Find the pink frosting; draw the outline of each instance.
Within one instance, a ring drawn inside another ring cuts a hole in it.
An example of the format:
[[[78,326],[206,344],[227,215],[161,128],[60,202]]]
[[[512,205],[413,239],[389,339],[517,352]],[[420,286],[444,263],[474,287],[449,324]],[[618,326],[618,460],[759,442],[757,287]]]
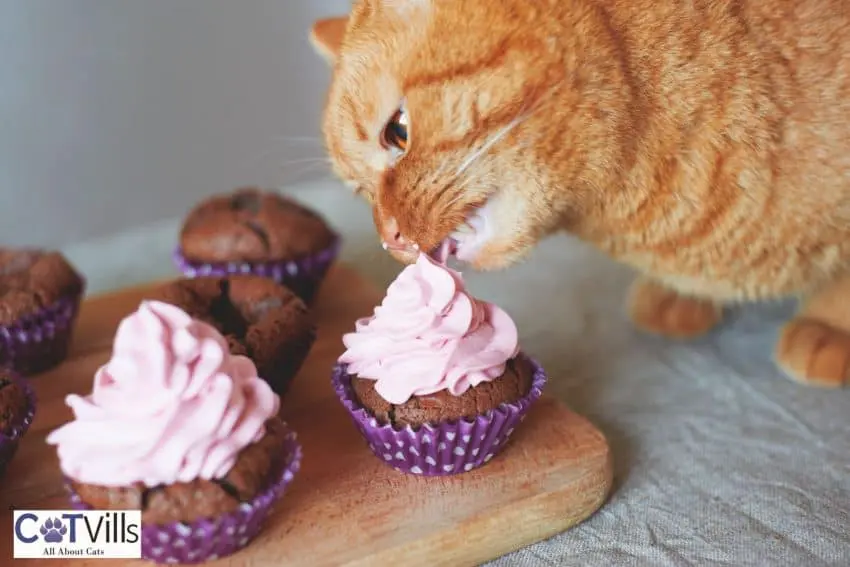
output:
[[[516,326],[510,317],[497,306],[473,298],[465,290],[461,275],[426,255],[421,253],[416,263],[405,268],[388,289],[387,295],[371,317],[358,320],[354,332],[342,337],[346,350],[338,361],[348,364],[348,371],[363,378],[376,380],[375,391],[391,404],[402,404],[410,398],[447,390],[454,395],[461,395],[471,387],[499,377],[504,373],[505,363],[518,354],[518,335]]]
[[[66,400],[76,418],[51,433],[46,442],[57,446],[61,469],[68,476],[80,482],[109,486],[125,486],[140,482],[149,486],[223,477],[231,469],[240,451],[265,435],[265,421],[279,413],[279,398],[257,374],[256,366],[247,357],[230,355],[226,340],[214,327],[194,319],[175,306],[159,302],[143,302],[137,311],[122,321],[118,329],[111,359],[96,372],[92,394],[87,396],[69,395]]]

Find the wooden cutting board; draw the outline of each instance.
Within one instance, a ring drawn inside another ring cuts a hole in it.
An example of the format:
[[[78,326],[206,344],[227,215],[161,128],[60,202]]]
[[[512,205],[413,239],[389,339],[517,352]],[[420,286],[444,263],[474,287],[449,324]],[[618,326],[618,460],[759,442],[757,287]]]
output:
[[[612,480],[611,456],[604,436],[586,420],[546,396],[536,404],[503,453],[482,468],[455,477],[423,478],[396,472],[372,455],[330,388],[330,369],[342,350],[341,335],[351,330],[356,318],[370,314],[383,295],[347,266],[337,266],[331,271],[313,309],[320,329],[317,342],[285,401],[282,415],[298,433],[304,450],[303,467],[258,538],[243,551],[214,563],[222,565],[290,566],[389,565],[458,567],[478,564],[562,532],[591,515],[606,500]],[[40,400],[37,416],[0,486],[0,505],[5,509],[66,509],[55,452],[43,442],[48,433],[72,417],[63,400],[68,393],[89,393],[94,371],[108,359],[117,322],[135,309],[150,287],[141,287],[88,299],[83,305],[70,357],[62,366],[32,379]],[[12,513],[2,512],[0,520],[0,565],[11,561]],[[105,567],[129,562],[79,559],[39,561],[49,566],[70,565]]]

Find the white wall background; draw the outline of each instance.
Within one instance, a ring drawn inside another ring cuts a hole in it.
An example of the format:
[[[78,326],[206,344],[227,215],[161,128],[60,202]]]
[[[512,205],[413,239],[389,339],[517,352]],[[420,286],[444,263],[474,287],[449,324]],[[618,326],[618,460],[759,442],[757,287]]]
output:
[[[171,216],[181,216],[189,206],[206,195],[246,184],[279,186],[327,174],[319,132],[319,118],[329,71],[307,43],[308,26],[316,17],[346,12],[349,0],[0,0],[0,244],[57,246],[101,236]]]

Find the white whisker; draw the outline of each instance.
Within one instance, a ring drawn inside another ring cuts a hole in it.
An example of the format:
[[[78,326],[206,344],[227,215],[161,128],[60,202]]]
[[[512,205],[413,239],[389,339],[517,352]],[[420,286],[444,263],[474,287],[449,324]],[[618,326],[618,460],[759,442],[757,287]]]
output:
[[[429,186],[435,184],[445,171],[450,163],[448,159],[443,159],[439,167],[434,170],[427,184]]]
[[[271,143],[313,143],[322,144],[325,142],[320,138],[316,137],[296,136],[292,137],[288,136],[282,137],[275,137],[271,139]]]
[[[297,184],[306,181],[319,183],[320,182],[339,182],[338,178],[333,174],[322,174],[317,176],[309,175],[304,175],[302,172],[300,175],[294,176],[286,174],[280,176],[276,176],[276,181],[271,185],[279,187],[285,187]]]
[[[509,133],[543,108],[552,95],[558,90],[559,84],[550,89],[547,94],[537,99],[531,108],[523,106],[519,110],[516,117],[509,123],[501,128],[492,136],[477,150],[464,160],[458,168],[454,178],[456,178],[465,172],[469,167]]]
[[[271,149],[263,152],[256,157],[247,162],[253,167],[261,165],[270,159],[272,159],[274,154],[281,153],[278,149]],[[286,167],[294,164],[311,162],[316,161],[323,161],[330,162],[330,158],[326,156],[322,156],[318,157],[307,157],[285,162],[279,166]]]
[[[471,155],[461,164],[456,173],[456,176],[461,174],[469,167],[480,157],[503,138],[512,130],[522,122],[523,120],[519,118],[513,120],[508,124],[501,128],[477,150]]]
[[[293,168],[283,168],[282,172],[290,176],[302,176],[307,174],[311,174],[329,172],[329,169],[323,164],[312,163],[314,164],[308,164],[304,166]]]
[[[309,162],[322,162],[331,163],[330,157],[322,155],[323,156],[315,156],[311,157],[299,158],[292,160],[281,162],[285,165],[287,164]]]

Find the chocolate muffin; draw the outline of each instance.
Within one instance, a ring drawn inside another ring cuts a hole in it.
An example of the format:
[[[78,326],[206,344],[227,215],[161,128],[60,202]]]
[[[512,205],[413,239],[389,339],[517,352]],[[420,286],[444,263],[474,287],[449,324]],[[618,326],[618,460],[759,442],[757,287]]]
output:
[[[240,188],[231,193],[215,196],[202,202],[192,209],[186,218],[180,234],[180,244],[175,258],[182,272],[189,277],[212,275],[220,276],[235,273],[249,273],[269,277],[287,285],[303,299],[309,302],[337,253],[338,236],[317,213],[291,199],[270,191],[263,191],[257,188]]]
[[[302,365],[316,338],[316,330],[306,305],[288,288],[269,279],[250,275],[236,275],[228,277],[205,277],[190,279],[180,279],[163,286],[153,293],[151,298],[180,307],[190,315],[213,325],[226,337],[232,354],[245,355],[252,359],[257,366],[259,374],[277,394],[284,395],[291,381]]]
[[[20,440],[28,430],[35,414],[36,404],[34,395],[26,380],[14,374],[11,370],[0,368],[0,478],[4,475],[7,466],[16,453]]]
[[[21,382],[14,380],[11,374],[6,370],[0,370],[0,434],[7,435],[11,433],[14,428],[20,424],[22,416],[27,413],[29,406],[29,400],[26,392]]]
[[[504,403],[512,403],[527,395],[531,387],[533,370],[528,360],[515,358],[506,363],[505,372],[502,376],[490,382],[484,382],[468,390],[460,396],[456,396],[445,390],[422,396],[414,396],[404,403],[396,405],[389,403],[375,391],[375,380],[352,376],[352,388],[357,401],[382,424],[387,424],[398,427],[411,426],[416,428],[425,424],[474,418],[496,408]]]
[[[280,450],[287,430],[278,417],[266,421],[266,433],[261,439],[242,450],[233,467],[223,478],[211,480],[200,479],[163,486],[147,487],[140,483],[127,487],[102,486],[69,481],[70,486],[84,503],[97,510],[120,510],[125,509],[142,510],[142,524],[165,524],[173,522],[189,523],[202,519],[216,517],[236,510],[240,504],[252,500],[274,482],[281,472],[286,454]]]
[[[90,394],[70,394],[64,399],[74,418],[48,434],[45,441],[55,447],[72,509],[138,509],[142,511],[141,557],[159,564],[198,563],[230,555],[249,544],[262,528],[267,517],[299,469],[302,451],[294,433],[280,418],[280,398],[260,376],[255,364],[248,357],[232,355],[224,335],[209,323],[198,319],[176,305],[154,300],[142,300],[137,310],[120,321],[115,336],[110,359],[96,370]]]
[[[0,248],[0,366],[9,366],[19,373],[26,375],[38,373],[53,367],[66,357],[79,304],[85,288],[85,280],[60,253],[41,250]]]

